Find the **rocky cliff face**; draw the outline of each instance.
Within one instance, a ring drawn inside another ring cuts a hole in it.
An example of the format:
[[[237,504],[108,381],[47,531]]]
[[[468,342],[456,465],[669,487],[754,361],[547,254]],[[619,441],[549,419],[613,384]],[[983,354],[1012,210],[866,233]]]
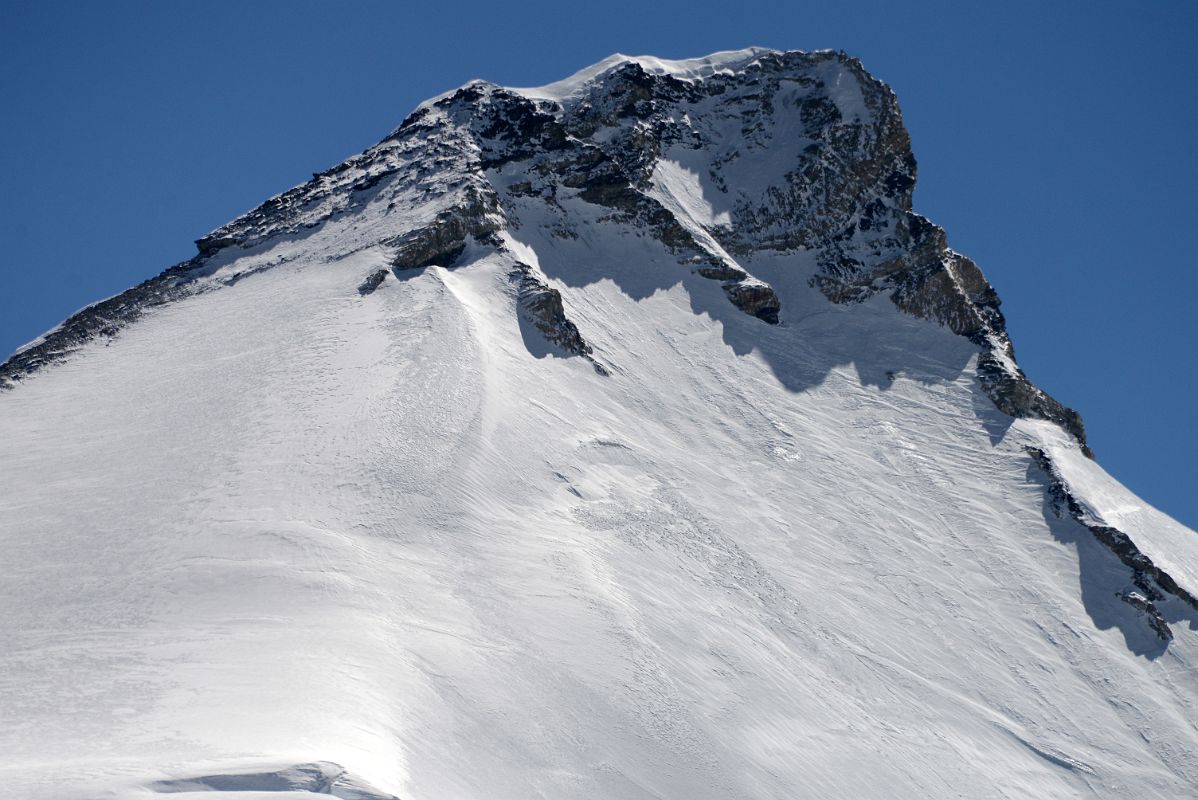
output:
[[[475,82],[420,107],[380,144],[290,190],[197,241],[199,255],[117,298],[92,306],[0,366],[0,387],[8,387],[94,338],[110,336],[153,306],[229,283],[238,276],[212,278],[222,260],[282,237],[294,237],[384,200],[388,211],[424,209],[427,222],[413,227],[410,218],[353,247],[391,247],[395,270],[453,263],[470,239],[498,246],[497,231],[519,228],[530,206],[558,237],[578,236],[578,220],[562,212],[561,197],[577,197],[605,216],[636,227],[665,244],[682,268],[719,283],[731,304],[771,325],[785,322],[785,312],[774,290],[740,263],[762,252],[811,254],[820,268],[809,280],[833,303],[856,303],[885,292],[902,311],[942,324],[979,346],[978,385],[1004,414],[1055,421],[1087,447],[1081,418],[1026,380],[1014,358],[996,293],[973,262],[950,249],[944,231],[911,210],[917,167],[894,93],[845,53],[748,51],[735,60],[682,73],[619,57],[573,79],[541,90],[517,90]]]

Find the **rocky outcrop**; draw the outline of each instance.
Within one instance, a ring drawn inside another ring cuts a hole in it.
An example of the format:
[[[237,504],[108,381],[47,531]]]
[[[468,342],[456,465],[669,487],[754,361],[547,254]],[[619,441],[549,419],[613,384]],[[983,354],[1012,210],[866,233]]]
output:
[[[608,218],[647,231],[677,256],[680,265],[699,263],[722,266],[728,259],[701,241],[649,191],[648,178],[667,131],[647,124],[636,113],[653,114],[652,91],[660,91],[661,76],[649,76],[637,64],[628,64],[603,77],[589,103],[563,105],[543,100],[532,100],[518,92],[481,81],[474,82],[434,102],[400,127],[427,121],[438,113],[452,120],[459,130],[466,132],[483,171],[521,176],[506,188],[508,198],[540,198],[550,207],[556,206],[559,197],[568,194],[612,212]],[[438,223],[397,241],[397,269],[451,263],[459,255],[465,232]],[[727,296],[748,314],[776,323],[779,299],[764,283],[751,277],[742,269],[728,266],[735,274],[721,279]],[[635,123],[631,134],[590,138],[608,122]],[[669,78],[672,93],[687,95],[686,84]],[[507,217],[502,198],[487,210],[501,217]]]
[[[574,137],[595,142],[638,187],[648,183],[657,159],[673,147],[710,151],[717,155],[706,178],[714,189],[731,197],[730,222],[712,229],[730,253],[750,253],[761,249],[788,250],[822,244],[844,230],[863,207],[880,196],[908,202],[915,172],[907,135],[890,89],[867,74],[859,62],[840,53],[763,52],[736,71],[716,71],[701,80],[683,80],[668,74],[653,73],[634,60],[615,67],[564,105],[560,115],[565,129]],[[757,175],[765,186],[746,186],[731,168],[768,150],[789,149],[795,140],[806,143],[791,163],[771,175]],[[860,86],[861,114],[843,111],[836,93],[843,72]],[[785,130],[776,123],[785,112]],[[788,112],[797,105],[798,115]]]
[[[778,324],[781,305],[773,288],[763,282],[748,278],[737,281],[732,281],[722,284],[723,291],[739,309],[770,324]]]
[[[1155,604],[1138,592],[1128,591],[1117,594],[1121,600],[1141,612],[1145,617],[1149,626],[1157,635],[1159,639],[1167,642],[1173,640],[1173,634],[1171,629]]]
[[[508,276],[516,290],[518,313],[543,335],[545,339],[567,353],[579,356],[590,362],[598,374],[606,376],[609,371],[594,359],[592,347],[584,340],[577,327],[566,315],[560,292],[549,286],[532,266],[517,261]]]
[[[833,302],[856,302],[885,289],[899,310],[938,323],[976,343],[981,349],[977,368],[980,387],[1000,411],[1012,417],[1048,420],[1057,424],[1073,435],[1086,455],[1092,458],[1081,416],[1031,383],[1016,362],[997,294],[973,261],[949,249],[943,230],[914,213],[906,215],[906,226],[899,225],[900,237],[911,236],[907,250],[862,275],[846,270],[836,279],[825,273],[817,277],[816,283]]]
[[[1085,429],[1081,416],[1074,410],[1065,406],[1031,383],[1011,358],[1004,359],[999,355],[997,347],[985,345],[977,365],[978,380],[982,389],[999,410],[1012,417],[1046,420],[1055,423],[1074,436],[1086,457],[1093,458],[1093,454],[1087,443]]]
[[[702,277],[721,281],[723,291],[737,308],[770,324],[778,324],[781,302],[772,288],[764,282],[751,276],[744,270],[727,262],[725,256],[715,251],[691,233],[681,221],[660,202],[635,186],[631,177],[615,162],[604,157],[595,159],[595,171],[576,171],[566,177],[562,185],[580,189],[579,197],[587,202],[613,209],[630,224],[649,230],[678,257],[681,263],[698,260],[710,265],[693,270]]]
[[[1059,517],[1068,516],[1084,527],[1125,565],[1131,570],[1131,581],[1141,593],[1122,592],[1119,597],[1148,615],[1150,627],[1163,639],[1172,639],[1172,634],[1154,603],[1163,599],[1166,594],[1174,596],[1198,612],[1198,597],[1179,584],[1140,550],[1129,536],[1116,528],[1091,520],[1064,480],[1048,455],[1040,448],[1028,447],[1024,448],[1044,473],[1048,481],[1048,490],[1054,513]]]
[[[393,250],[392,265],[396,271],[416,269],[434,265],[449,267],[461,256],[470,237],[495,244],[497,240],[494,235],[502,225],[494,192],[470,191],[465,203],[440,212],[432,223],[382,241],[382,245]]]
[[[365,296],[372,294],[383,282],[389,273],[387,269],[379,269],[368,275],[358,287],[358,291],[360,295]]]

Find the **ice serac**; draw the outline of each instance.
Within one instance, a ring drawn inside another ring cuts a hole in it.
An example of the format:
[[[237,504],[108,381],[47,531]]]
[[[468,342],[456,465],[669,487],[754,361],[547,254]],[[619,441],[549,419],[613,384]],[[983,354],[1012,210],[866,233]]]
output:
[[[945,232],[911,208],[916,165],[894,93],[846,54],[751,49],[684,61],[614,56],[554,85],[517,89],[476,81],[422,104],[380,143],[197,240],[197,256],[124,293],[84,309],[0,366],[0,753],[0,785],[21,798],[198,796],[362,798],[1182,797],[1198,786],[1198,536],[1136,498],[1091,459],[1080,417],[1032,384],[1017,365],[995,291],[974,262],[950,248]]]

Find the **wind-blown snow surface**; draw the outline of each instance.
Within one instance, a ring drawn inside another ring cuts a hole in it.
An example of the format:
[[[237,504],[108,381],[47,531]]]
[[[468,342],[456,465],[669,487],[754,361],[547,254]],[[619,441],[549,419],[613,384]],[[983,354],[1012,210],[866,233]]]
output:
[[[169,781],[334,761],[379,793],[418,798],[1185,797],[1198,785],[1198,640],[1180,602],[1160,604],[1178,633],[1167,649],[1113,591],[1129,584],[1128,571],[1081,526],[1051,510],[1046,477],[1023,447],[1044,448],[1096,518],[1118,526],[1179,580],[1195,586],[1195,536],[1117,485],[1053,424],[1005,418],[977,388],[975,345],[878,297],[861,305],[835,306],[807,284],[814,267],[800,254],[752,256],[740,264],[779,293],[785,324],[772,326],[733,308],[717,284],[684,271],[658,242],[595,211],[576,238],[552,236],[527,207],[504,252],[473,245],[454,266],[411,271],[362,297],[355,287],[388,260],[355,238],[384,215],[380,204],[297,237],[280,237],[220,266],[216,274],[245,274],[235,285],[168,304],[0,397],[0,786],[13,798],[183,798],[205,785]],[[546,275],[611,376],[543,344],[515,311],[507,274],[517,256]],[[713,212],[683,164],[664,167],[653,189],[704,225]],[[233,782],[241,798],[303,797]]]

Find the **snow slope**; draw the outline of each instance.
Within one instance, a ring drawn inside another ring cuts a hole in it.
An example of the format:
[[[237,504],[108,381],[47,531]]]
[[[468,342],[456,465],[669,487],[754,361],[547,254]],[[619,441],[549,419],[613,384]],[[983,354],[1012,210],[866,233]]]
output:
[[[1052,505],[1049,477],[1026,448],[1045,451],[1091,522],[1118,527],[1181,585],[1198,589],[1198,538],[1116,484],[1052,421],[1009,418],[978,387],[979,343],[876,295],[857,303],[833,304],[811,279],[822,269],[813,248],[735,250],[721,232],[737,212],[688,151],[656,159],[644,187],[699,244],[776,293],[784,312],[777,326],[737,309],[720,283],[693,272],[653,230],[563,188],[550,204],[518,184],[533,172],[522,159],[480,171],[502,202],[500,241],[473,235],[452,262],[397,270],[366,294],[363,279],[396,263],[394,236],[434,220],[461,186],[427,197],[384,179],[367,198],[299,229],[274,229],[205,263],[196,292],[152,308],[113,338],[99,337],[0,396],[0,791],[14,798],[295,797],[400,798],[1187,797],[1198,787],[1198,613],[1167,592],[1155,603],[1175,634],[1166,642],[1117,593],[1135,590],[1132,573],[1082,524]],[[540,336],[511,281],[521,263],[551,287],[609,375]],[[556,102],[602,80],[619,58],[531,95]],[[756,51],[657,67],[666,72],[742,69]]]

